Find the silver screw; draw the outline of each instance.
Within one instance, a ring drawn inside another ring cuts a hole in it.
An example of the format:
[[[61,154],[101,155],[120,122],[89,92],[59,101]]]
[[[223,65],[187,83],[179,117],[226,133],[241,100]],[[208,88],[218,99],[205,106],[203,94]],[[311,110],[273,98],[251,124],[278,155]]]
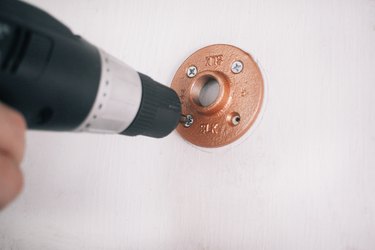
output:
[[[188,114],[189,115],[182,115],[180,121],[183,125],[184,127],[188,128],[193,124],[194,120],[192,115]]]
[[[233,62],[231,66],[231,71],[235,74],[236,74],[240,73],[243,69],[243,64],[242,62],[237,60],[238,61]]]
[[[197,67],[192,65],[193,66],[191,66],[187,69],[187,73],[186,71],[188,77],[191,78],[195,77],[198,72],[198,71]]]
[[[234,126],[237,126],[240,122],[240,116],[238,115],[236,115],[232,117],[231,121]]]

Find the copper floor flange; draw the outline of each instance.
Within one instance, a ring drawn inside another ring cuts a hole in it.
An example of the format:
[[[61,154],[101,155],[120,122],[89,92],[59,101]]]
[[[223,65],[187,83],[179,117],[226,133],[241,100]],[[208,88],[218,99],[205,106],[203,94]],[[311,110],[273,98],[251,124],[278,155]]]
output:
[[[172,83],[172,87],[179,95],[182,105],[182,113],[193,117],[194,121],[188,128],[181,124],[176,128],[183,138],[196,145],[203,147],[218,147],[226,145],[236,140],[246,133],[253,124],[259,114],[262,104],[264,93],[264,88],[263,79],[259,68],[256,63],[249,54],[234,46],[233,45],[213,45],[200,49],[190,56],[180,67],[176,73]],[[209,79],[215,79],[220,86],[219,95],[213,103],[207,106],[201,105],[199,101],[199,94],[202,88]]]

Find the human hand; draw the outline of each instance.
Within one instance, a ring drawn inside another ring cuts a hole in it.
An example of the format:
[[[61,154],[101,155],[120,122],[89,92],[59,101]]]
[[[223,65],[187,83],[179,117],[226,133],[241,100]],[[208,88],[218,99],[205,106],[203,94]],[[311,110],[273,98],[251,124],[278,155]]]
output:
[[[5,207],[9,202],[13,200],[22,189],[23,179],[21,171],[19,167],[23,157],[25,142],[25,136],[26,124],[22,115],[5,105],[0,103],[0,209]]]

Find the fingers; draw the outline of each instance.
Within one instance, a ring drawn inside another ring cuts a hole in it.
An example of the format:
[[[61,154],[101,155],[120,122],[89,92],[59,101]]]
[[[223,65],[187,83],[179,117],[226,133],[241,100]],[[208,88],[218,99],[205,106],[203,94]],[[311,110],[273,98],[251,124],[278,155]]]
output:
[[[23,185],[23,179],[21,171],[18,165],[11,157],[6,154],[0,153],[0,209],[4,208],[6,204],[13,200],[21,190]]]
[[[2,208],[8,203],[15,198],[17,194],[22,190],[23,180],[19,165],[21,162],[23,157],[25,142],[25,133],[26,125],[22,116],[17,112],[2,104],[0,104],[0,208]]]
[[[25,134],[26,124],[22,115],[8,107],[3,104],[0,104],[0,151],[4,153],[8,154],[14,159],[16,163],[20,164],[22,160],[24,151],[25,138]]]

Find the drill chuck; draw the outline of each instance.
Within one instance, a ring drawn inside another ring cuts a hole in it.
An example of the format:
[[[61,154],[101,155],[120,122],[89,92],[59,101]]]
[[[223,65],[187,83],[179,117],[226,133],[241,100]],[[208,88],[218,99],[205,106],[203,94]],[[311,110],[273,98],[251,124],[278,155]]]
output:
[[[171,89],[136,71],[107,53],[74,34],[68,28],[46,13],[39,9],[22,2],[10,0],[1,0],[0,5],[0,101],[5,103],[20,111],[25,117],[28,127],[32,129],[66,131],[81,131],[105,133],[118,133],[131,136],[142,135],[159,138],[167,135],[177,127],[181,113],[181,106],[177,94]]]

